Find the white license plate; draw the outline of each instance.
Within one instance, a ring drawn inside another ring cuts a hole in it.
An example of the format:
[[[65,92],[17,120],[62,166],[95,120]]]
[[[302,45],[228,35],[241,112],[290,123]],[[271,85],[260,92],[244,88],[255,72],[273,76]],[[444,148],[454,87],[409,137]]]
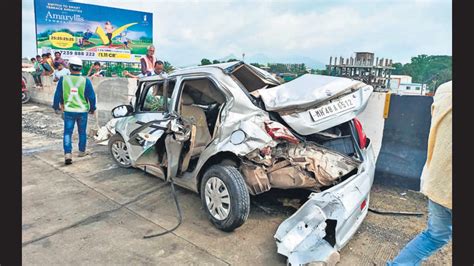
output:
[[[325,105],[318,108],[309,110],[310,114],[311,115],[313,120],[316,122],[325,118],[329,116],[349,110],[354,108],[355,106],[355,98],[353,98],[353,95],[349,95],[336,100],[334,100],[330,103]]]

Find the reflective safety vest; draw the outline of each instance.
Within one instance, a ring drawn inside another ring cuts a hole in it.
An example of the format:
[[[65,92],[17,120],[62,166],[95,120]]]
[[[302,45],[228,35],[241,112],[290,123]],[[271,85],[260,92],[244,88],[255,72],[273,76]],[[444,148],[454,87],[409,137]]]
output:
[[[88,112],[90,107],[88,102],[85,97],[86,78],[81,76],[76,76],[68,75],[63,77],[63,93],[64,107],[64,111],[69,112]]]

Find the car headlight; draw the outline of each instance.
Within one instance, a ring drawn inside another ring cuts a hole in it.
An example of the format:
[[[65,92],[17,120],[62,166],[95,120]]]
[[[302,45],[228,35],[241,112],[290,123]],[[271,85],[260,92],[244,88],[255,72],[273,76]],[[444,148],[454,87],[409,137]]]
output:
[[[237,130],[233,132],[230,137],[230,142],[235,145],[236,145],[240,144],[245,141],[246,137],[246,133],[244,131],[240,130]]]

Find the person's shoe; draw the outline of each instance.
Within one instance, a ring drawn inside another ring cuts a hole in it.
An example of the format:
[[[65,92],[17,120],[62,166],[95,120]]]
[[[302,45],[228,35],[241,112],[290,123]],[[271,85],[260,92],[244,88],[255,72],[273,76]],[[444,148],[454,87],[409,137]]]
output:
[[[65,156],[65,164],[68,165],[72,164],[72,154],[70,153],[66,153]]]
[[[84,157],[90,154],[88,151],[79,151],[78,157]]]

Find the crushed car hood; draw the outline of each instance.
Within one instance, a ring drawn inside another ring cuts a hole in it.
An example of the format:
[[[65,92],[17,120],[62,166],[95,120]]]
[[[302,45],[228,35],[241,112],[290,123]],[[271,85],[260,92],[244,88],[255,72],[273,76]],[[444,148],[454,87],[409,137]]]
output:
[[[262,100],[267,111],[272,111],[277,112],[288,125],[298,133],[304,135],[313,134],[353,119],[356,115],[364,109],[373,90],[372,86],[366,84],[360,81],[354,80],[347,78],[308,74],[302,76],[291,81],[278,86],[266,89],[259,89],[258,93]]]

